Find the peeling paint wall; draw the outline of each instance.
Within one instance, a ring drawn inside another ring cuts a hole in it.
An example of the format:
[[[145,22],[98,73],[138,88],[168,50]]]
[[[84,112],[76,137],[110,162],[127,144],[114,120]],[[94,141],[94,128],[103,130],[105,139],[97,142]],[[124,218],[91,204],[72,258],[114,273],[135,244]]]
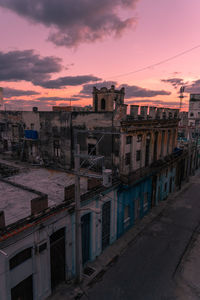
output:
[[[122,234],[133,226],[137,219],[141,219],[142,217],[148,213],[151,207],[152,180],[151,176],[146,178],[143,178],[140,182],[132,186],[124,186],[118,190],[118,207],[117,230],[117,235],[118,239]],[[129,211],[129,216],[127,216],[125,210],[127,210],[127,206]]]

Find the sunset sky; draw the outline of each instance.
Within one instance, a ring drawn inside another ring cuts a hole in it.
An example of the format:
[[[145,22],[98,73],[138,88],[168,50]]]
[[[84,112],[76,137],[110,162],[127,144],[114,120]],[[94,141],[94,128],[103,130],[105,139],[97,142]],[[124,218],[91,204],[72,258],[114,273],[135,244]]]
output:
[[[92,104],[91,97],[92,87],[110,86],[113,82],[118,87],[124,86],[126,93],[126,103],[174,107],[179,106],[178,92],[182,84],[186,86],[183,107],[186,111],[188,105],[189,93],[200,93],[200,41],[199,37],[200,21],[200,0],[194,0],[35,0],[0,0],[0,38],[1,42],[0,55],[0,84],[4,89],[4,98],[7,109],[17,109],[30,110],[32,106],[38,106],[40,110],[51,110],[51,105],[68,105],[71,98],[73,105],[82,106]]]

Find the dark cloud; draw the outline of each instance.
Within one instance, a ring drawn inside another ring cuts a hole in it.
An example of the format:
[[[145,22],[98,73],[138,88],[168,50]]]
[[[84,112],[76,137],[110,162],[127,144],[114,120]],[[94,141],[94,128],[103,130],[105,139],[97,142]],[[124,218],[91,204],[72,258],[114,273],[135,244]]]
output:
[[[79,98],[77,97],[68,97],[66,98],[62,97],[64,98],[60,97],[41,97],[37,98],[37,100],[44,101],[78,101],[80,100],[80,96]]]
[[[126,10],[126,9],[133,10],[137,1],[139,0],[84,0],[32,0],[0,0],[0,6],[6,8],[31,21],[42,24],[50,28],[50,34],[48,39],[58,46],[75,46],[83,42],[91,42],[102,39],[104,37],[113,35],[118,36],[127,28],[137,23],[135,17],[123,19],[120,15],[119,11]]]
[[[148,89],[133,85],[132,86],[125,84],[123,84],[118,87],[120,88],[124,87],[125,89],[125,96],[126,98],[141,97],[154,97],[158,95],[169,95],[172,93],[164,90],[152,90]]]
[[[80,90],[80,94],[78,96],[91,98],[92,96],[93,88],[94,86],[99,89],[103,87],[105,87],[110,88],[112,84],[113,85],[115,85],[118,83],[114,81],[102,81],[104,82],[100,82],[93,84],[84,84],[81,91]]]
[[[200,82],[199,78],[198,80],[191,81],[193,82],[184,81],[184,79],[180,78],[168,78],[170,79],[165,79],[161,80],[162,82],[169,83],[175,88],[177,88],[182,86],[186,87],[185,88],[184,92],[187,93],[200,93]]]
[[[167,91],[161,90],[153,90],[147,89],[137,86],[134,85],[132,86],[126,84],[122,84],[119,86],[115,88],[120,89],[123,87],[125,88],[125,98],[127,99],[135,97],[153,97],[159,95],[170,95],[171,93]],[[93,86],[97,87],[98,88],[105,87],[110,88],[112,84],[113,85],[116,85],[117,83],[118,82],[110,81],[106,81],[102,82],[99,82],[95,84],[89,84],[83,85],[83,87],[81,91],[79,96],[86,95],[91,97],[92,95]]]
[[[134,100],[126,101],[126,104],[143,104],[141,103],[145,104],[159,106],[165,106],[170,107],[172,106],[179,107],[179,103],[178,99],[177,101],[171,101],[155,100],[145,99],[142,99],[138,100]],[[183,107],[184,106],[187,104],[183,103]]]
[[[34,82],[35,85],[39,85],[45,88],[52,89],[58,89],[62,88],[66,86],[76,86],[81,85],[88,82],[95,82],[101,80],[101,78],[96,77],[92,75],[83,75],[81,76],[71,76],[61,77],[53,80],[43,81],[39,81],[37,84],[37,80],[35,81]]]
[[[199,93],[200,95],[200,80],[199,79],[192,82],[187,85],[186,84],[185,91],[187,93]]]
[[[23,96],[29,96],[38,95],[39,93],[35,91],[29,90],[22,90],[10,88],[5,87],[7,88],[3,88],[3,94],[4,98],[18,97]]]
[[[61,71],[62,68],[61,63],[61,59],[53,56],[42,57],[34,52],[34,50],[25,50],[23,51],[12,51],[5,53],[0,51],[0,81],[15,81],[15,82],[23,80],[33,82],[31,83],[37,82],[37,83],[45,81],[50,80],[52,74]]]
[[[92,97],[92,94],[88,95],[80,94],[75,95],[77,94],[71,96],[75,99],[76,98],[80,99],[78,98],[82,97],[80,98],[84,98],[88,99]]]
[[[58,89],[62,88],[66,86],[76,86],[90,82],[96,82],[102,79],[91,75],[68,76],[55,79],[51,80],[51,75],[58,72],[62,70],[61,59],[53,56],[41,57],[32,50],[25,50],[23,51],[11,51],[6,53],[0,52],[0,81],[13,81],[15,82],[24,80],[31,82],[35,85],[50,89]],[[20,94],[21,96],[26,94]],[[34,95],[33,93],[29,95]],[[32,92],[33,91],[27,91]]]
[[[176,78],[162,79],[161,82],[162,82],[171,84],[174,88],[178,88],[179,87],[187,84],[182,78],[178,78],[174,77]]]

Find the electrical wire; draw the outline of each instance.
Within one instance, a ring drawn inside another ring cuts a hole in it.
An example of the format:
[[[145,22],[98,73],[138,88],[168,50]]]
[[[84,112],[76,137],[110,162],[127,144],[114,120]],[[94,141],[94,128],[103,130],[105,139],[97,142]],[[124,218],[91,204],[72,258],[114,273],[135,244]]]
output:
[[[105,79],[116,78],[126,76],[141,72],[155,67],[165,63],[173,60],[184,55],[193,51],[199,48],[200,48],[200,44],[199,44],[195,46],[179,53],[177,54],[162,60],[156,63],[140,68],[129,72],[116,75],[108,77]]]

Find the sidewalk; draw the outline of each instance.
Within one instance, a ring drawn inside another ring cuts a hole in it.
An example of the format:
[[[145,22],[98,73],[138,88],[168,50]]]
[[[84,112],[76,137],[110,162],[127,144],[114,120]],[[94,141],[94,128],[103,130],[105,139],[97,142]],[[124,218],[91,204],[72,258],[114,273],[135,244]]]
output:
[[[200,298],[200,259],[199,255],[200,251],[200,236],[198,232],[198,236],[195,241],[193,241],[191,248],[189,252],[185,258],[183,264],[182,262],[181,268],[176,276],[176,281],[177,285],[176,294],[178,300],[199,300]]]
[[[137,238],[144,229],[152,222],[161,215],[167,205],[181,193],[188,189],[191,183],[189,182],[184,185],[182,189],[170,195],[166,200],[159,203],[159,205],[153,208],[148,215],[147,215],[121,237],[117,240],[111,245],[94,261],[87,264],[87,269],[91,275],[83,275],[83,281],[80,285],[76,285],[72,283],[60,285],[57,289],[48,299],[49,300],[79,299],[83,294],[87,295],[87,289],[100,279],[110,266],[116,262],[119,257],[126,249],[128,245],[135,242]]]

